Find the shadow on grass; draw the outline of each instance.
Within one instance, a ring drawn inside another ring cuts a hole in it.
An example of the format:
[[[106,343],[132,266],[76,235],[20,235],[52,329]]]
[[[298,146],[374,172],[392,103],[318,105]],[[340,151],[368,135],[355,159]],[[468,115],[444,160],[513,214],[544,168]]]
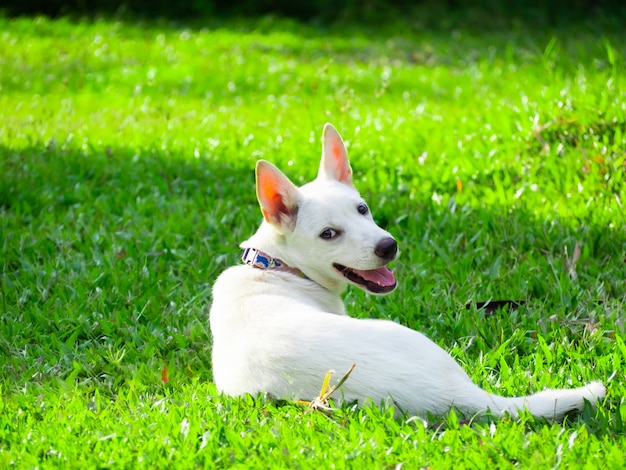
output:
[[[252,234],[261,218],[254,194],[253,169],[204,158],[188,158],[165,152],[140,153],[118,147],[90,153],[69,149],[35,147],[22,150],[0,148],[0,200],[2,245],[0,363],[14,383],[60,379],[103,381],[114,386],[136,374],[149,382],[158,382],[160,369],[167,362],[174,376],[200,375],[210,380],[210,333],[207,326],[210,287],[221,270],[238,262],[238,243]],[[374,209],[374,216],[400,240],[402,255],[394,266],[401,285],[395,294],[376,302],[364,301],[361,293],[350,292],[346,298],[353,314],[393,318],[417,329],[428,328],[440,338],[460,338],[476,333],[464,306],[466,302],[505,298],[522,299],[540,305],[546,312],[534,311],[535,320],[557,313],[559,321],[597,321],[608,328],[615,319],[615,303],[626,299],[626,233],[593,223],[576,225],[561,219],[541,220],[526,211],[495,207],[439,206],[429,199],[411,201],[398,193],[382,195],[384,202]],[[510,329],[527,328],[524,308],[506,319]],[[375,192],[371,186],[362,192]]]
[[[331,3],[322,1],[302,2],[251,0],[236,3],[219,0],[200,2],[195,1],[165,2],[145,2],[141,0],[130,0],[123,2],[103,0],[87,3],[59,1],[27,0],[4,7],[9,15],[23,15],[42,14],[56,17],[64,15],[89,16],[128,16],[138,19],[166,18],[169,22],[199,22],[211,18],[252,18],[268,16],[290,18],[303,22],[310,22],[324,25],[330,23],[350,23],[376,25],[391,23],[408,22],[429,29],[444,29],[461,25],[481,30],[488,28],[506,28],[523,21],[540,28],[583,21],[592,18],[621,18],[624,14],[624,6],[619,0],[586,0],[545,2],[537,1],[514,2],[474,1],[469,2],[424,0],[418,1],[399,1],[371,0],[364,2],[340,1]]]
[[[238,243],[258,219],[253,183],[253,169],[235,167],[226,163],[217,165],[204,158],[184,158],[179,155],[112,148],[87,154],[78,150],[35,147],[18,151],[0,148],[0,166],[3,176],[0,182],[0,237],[2,241],[0,347],[5,378],[14,383],[42,383],[54,378],[82,382],[96,381],[111,386],[133,379],[159,383],[162,365],[169,364],[171,379],[198,375],[210,380],[210,334],[207,326],[211,284],[222,269],[237,262]]]

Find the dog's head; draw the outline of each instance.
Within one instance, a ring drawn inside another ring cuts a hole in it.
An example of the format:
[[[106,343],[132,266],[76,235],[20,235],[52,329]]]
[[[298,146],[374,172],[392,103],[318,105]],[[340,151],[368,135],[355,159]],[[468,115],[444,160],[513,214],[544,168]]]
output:
[[[342,291],[349,282],[371,293],[384,294],[391,292],[396,286],[396,280],[386,264],[395,259],[398,251],[397,243],[389,233],[376,225],[365,202],[353,185],[351,169],[342,139],[332,125],[326,124],[324,128],[322,157],[318,175],[314,181],[298,188],[277,168],[269,162],[259,161],[256,168],[257,194],[266,225],[270,226],[272,230],[263,232],[274,238],[271,246],[279,252],[272,255],[301,270],[306,276],[333,291]]]

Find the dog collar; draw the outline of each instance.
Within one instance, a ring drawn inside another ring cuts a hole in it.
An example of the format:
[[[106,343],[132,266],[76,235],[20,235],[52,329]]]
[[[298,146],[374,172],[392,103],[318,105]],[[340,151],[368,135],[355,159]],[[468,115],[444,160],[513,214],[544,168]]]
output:
[[[261,269],[270,269],[289,272],[305,279],[306,275],[300,270],[289,266],[281,260],[274,258],[259,250],[252,248],[245,248],[241,260],[246,264]]]

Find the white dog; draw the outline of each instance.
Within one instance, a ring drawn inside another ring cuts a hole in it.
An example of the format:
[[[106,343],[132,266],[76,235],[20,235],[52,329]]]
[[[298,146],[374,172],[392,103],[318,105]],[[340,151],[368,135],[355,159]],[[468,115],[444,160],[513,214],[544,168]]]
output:
[[[603,383],[595,382],[576,389],[545,390],[530,396],[507,398],[491,394],[478,387],[448,353],[420,333],[390,321],[350,318],[340,296],[349,283],[373,294],[387,294],[395,288],[396,280],[386,265],[397,257],[397,244],[390,234],[375,224],[367,206],[353,185],[352,174],[343,142],[335,129],[328,123],[324,128],[322,157],[318,176],[314,181],[298,188],[272,164],[259,160],[256,169],[257,194],[264,220],[256,233],[241,245],[244,250],[243,265],[230,268],[220,275],[214,286],[210,322],[213,338],[213,372],[217,389],[230,396],[266,392],[277,398],[294,399],[312,399],[318,395],[322,379],[330,368],[342,373],[357,364],[352,373],[342,386],[340,399],[345,402],[391,402],[400,410],[425,417],[429,413],[440,415],[453,408],[470,415],[489,411],[496,415],[510,414],[514,416],[524,408],[537,417],[560,419],[568,412],[582,410],[586,401],[594,402],[606,395]]]

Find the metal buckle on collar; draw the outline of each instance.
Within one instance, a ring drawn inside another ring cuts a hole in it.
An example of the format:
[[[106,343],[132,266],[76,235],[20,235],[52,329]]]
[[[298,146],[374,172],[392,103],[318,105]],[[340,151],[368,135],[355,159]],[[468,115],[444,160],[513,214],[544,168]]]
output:
[[[241,260],[246,264],[261,269],[274,269],[280,271],[288,272],[305,279],[308,279],[304,273],[300,270],[289,266],[281,260],[274,258],[259,250],[252,248],[245,248]]]
[[[246,248],[242,256],[242,261],[246,264],[263,269],[268,269],[279,268],[283,267],[283,263],[275,259],[260,251],[253,248]]]

